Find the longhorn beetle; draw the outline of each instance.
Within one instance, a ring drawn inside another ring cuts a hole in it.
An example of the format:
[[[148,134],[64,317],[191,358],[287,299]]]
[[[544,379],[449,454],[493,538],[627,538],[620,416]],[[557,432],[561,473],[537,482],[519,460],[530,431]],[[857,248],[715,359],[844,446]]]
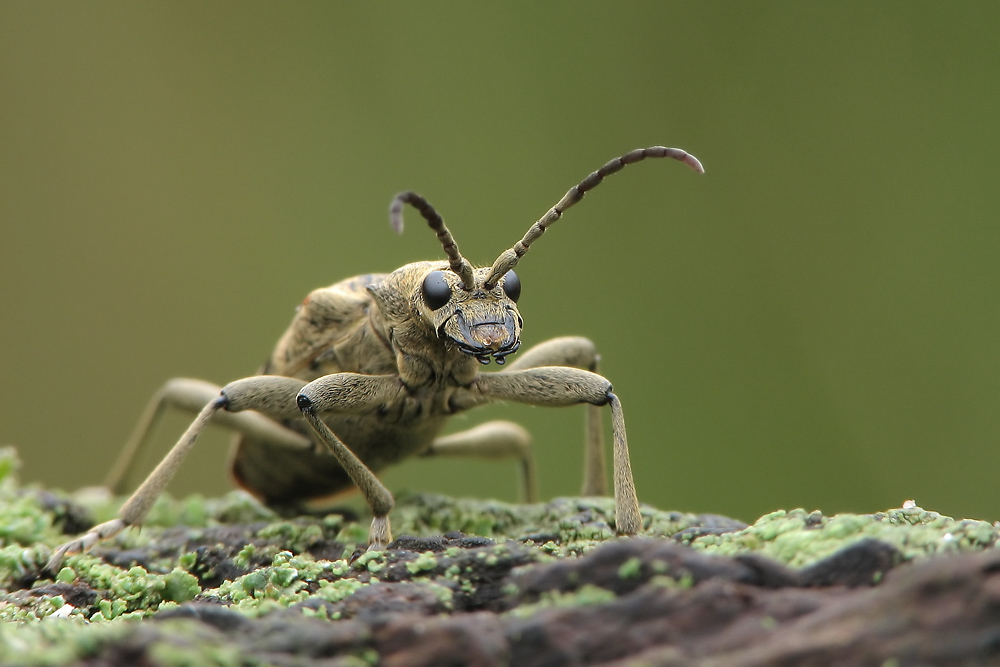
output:
[[[449,415],[501,399],[543,406],[587,404],[583,495],[606,494],[601,406],[609,405],[612,419],[615,528],[619,535],[636,535],[642,524],[630,465],[622,407],[609,381],[597,373],[599,358],[593,343],[582,337],[561,337],[533,346],[501,372],[479,373],[479,366],[494,360],[501,365],[520,345],[522,320],[516,305],[522,288],[513,268],[548,227],[606,177],[646,158],[674,158],[703,173],[701,162],[683,150],[658,146],[635,150],[613,159],[572,188],[489,267],[475,268],[464,258],[439,213],[414,191],[397,194],[390,206],[391,225],[401,233],[403,205],[414,206],[437,235],[448,261],[414,262],[387,274],[360,275],[308,294],[260,374],[219,387],[193,379],[170,379],[153,398],[108,479],[116,492],[159,414],[169,405],[198,414],[181,438],[121,508],[118,517],[55,549],[48,566],[55,572],[65,555],[82,551],[142,522],[209,421],[221,422],[237,430],[230,467],[237,483],[273,507],[293,509],[308,501],[358,486],[374,516],[369,533],[369,550],[382,550],[391,540],[389,514],[395,499],[372,472],[412,455],[460,455],[520,459],[526,499],[535,500],[535,480],[530,435],[517,424],[498,420],[446,437],[437,436]]]

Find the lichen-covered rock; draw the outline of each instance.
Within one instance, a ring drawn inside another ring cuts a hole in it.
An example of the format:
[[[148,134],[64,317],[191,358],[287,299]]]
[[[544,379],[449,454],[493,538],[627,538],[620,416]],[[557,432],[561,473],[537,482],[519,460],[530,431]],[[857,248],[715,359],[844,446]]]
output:
[[[112,517],[120,500],[85,491],[69,497],[17,484],[15,456],[10,450],[0,453],[0,664],[437,665],[701,664],[706,658],[719,665],[981,663],[1000,660],[1000,555],[997,526],[978,521],[956,520],[917,508],[897,509],[878,514],[825,516],[800,510],[774,512],[749,526],[724,517],[642,509],[645,529],[637,539],[618,539],[612,533],[613,501],[601,498],[564,498],[529,506],[428,495],[402,496],[391,520],[398,538],[384,552],[365,552],[366,521],[340,514],[282,519],[240,492],[216,499],[160,499],[143,531],[129,530],[89,554],[69,556],[58,573],[43,570],[51,549],[92,523]]]

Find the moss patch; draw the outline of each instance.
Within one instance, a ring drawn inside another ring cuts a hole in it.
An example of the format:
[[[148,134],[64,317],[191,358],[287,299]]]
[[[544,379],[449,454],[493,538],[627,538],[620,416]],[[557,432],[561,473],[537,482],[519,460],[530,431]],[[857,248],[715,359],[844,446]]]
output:
[[[796,568],[806,567],[848,546],[866,539],[876,539],[894,546],[906,560],[927,556],[981,550],[993,546],[1000,535],[997,526],[981,521],[965,519],[958,520],[916,507],[905,509],[894,509],[871,515],[841,514],[827,518],[818,512],[807,512],[801,509],[773,512],[762,517],[752,525],[738,532],[697,537],[689,542],[694,548],[725,555],[755,552],[769,556]]]
[[[174,619],[155,625],[156,650],[145,644],[141,652],[161,664],[245,664],[245,649],[219,642],[211,627],[265,618],[295,618],[297,623],[349,623],[383,614],[449,615],[486,611],[521,619],[568,606],[597,605],[643,586],[664,591],[684,591],[702,579],[697,571],[638,545],[610,564],[605,579],[591,575],[602,567],[598,558],[591,570],[569,569],[559,575],[559,584],[540,588],[518,573],[576,562],[608,543],[616,544],[613,500],[601,498],[563,498],[527,506],[426,494],[401,496],[391,519],[396,540],[386,552],[362,552],[368,524],[336,514],[282,519],[239,491],[217,499],[161,497],[142,530],[129,530],[88,554],[69,556],[56,574],[43,569],[52,549],[91,524],[112,518],[123,499],[83,493],[68,496],[18,484],[16,454],[9,449],[0,451],[0,662],[7,664],[66,664],[102,655],[147,631],[139,619]],[[731,557],[765,556],[779,564],[752,570],[786,586],[796,578],[779,570],[782,564],[805,571],[854,546],[882,544],[896,561],[988,549],[996,544],[1000,530],[987,522],[952,519],[920,508],[896,509],[872,515],[843,514],[830,517],[802,510],[772,512],[750,526],[722,517],[662,511],[643,505],[643,537],[669,544],[683,543],[702,553]],[[367,665],[378,657],[362,630],[336,654]],[[793,585],[822,585],[830,579],[819,576]],[[161,639],[176,631],[184,640],[163,645]],[[881,578],[881,568],[863,582]]]

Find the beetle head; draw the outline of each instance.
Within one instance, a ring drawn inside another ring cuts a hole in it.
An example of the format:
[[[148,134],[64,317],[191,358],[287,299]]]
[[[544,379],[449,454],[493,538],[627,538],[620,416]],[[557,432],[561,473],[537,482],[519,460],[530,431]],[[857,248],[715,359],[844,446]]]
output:
[[[473,270],[474,288],[466,289],[459,276],[442,266],[426,273],[419,286],[419,307],[425,319],[432,323],[438,337],[450,339],[465,353],[475,357],[483,364],[488,364],[492,357],[499,364],[503,364],[507,355],[516,351],[520,344],[520,334],[523,321],[515,304],[520,294],[520,280],[512,270],[489,290],[483,285],[490,269],[482,268]]]
[[[398,336],[434,337],[448,342],[464,353],[474,357],[484,365],[495,359],[499,365],[519,347],[522,320],[516,305],[520,292],[520,281],[512,270],[490,289],[483,287],[489,268],[470,269],[474,288],[467,289],[458,274],[450,270],[447,261],[413,263],[400,268],[367,288],[376,300],[383,315]]]
[[[474,269],[460,253],[456,242],[439,214],[423,197],[413,192],[402,192],[394,198],[390,207],[390,221],[398,233],[403,229],[402,208],[407,203],[417,209],[435,232],[448,258],[447,262],[412,264],[400,270],[420,279],[410,290],[410,307],[416,309],[425,321],[431,323],[438,337],[450,339],[464,352],[487,364],[493,356],[499,364],[519,347],[522,321],[515,304],[520,294],[520,281],[512,270],[534,241],[569,208],[610,175],[633,163],[649,158],[669,157],[683,162],[699,173],[705,171],[698,159],[680,149],[655,146],[635,150],[610,161],[568,191],[545,215],[532,225],[522,239],[501,254],[489,268]],[[416,267],[426,264],[427,268],[417,273]]]

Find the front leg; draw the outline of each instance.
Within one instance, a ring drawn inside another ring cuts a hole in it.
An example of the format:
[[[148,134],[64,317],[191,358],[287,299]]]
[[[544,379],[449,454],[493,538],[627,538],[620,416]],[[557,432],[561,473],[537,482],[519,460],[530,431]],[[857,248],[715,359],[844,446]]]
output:
[[[517,359],[507,367],[508,372],[544,366],[565,366],[582,369],[597,373],[600,358],[594,343],[587,338],[574,336],[564,336],[544,341],[519,354]],[[581,494],[585,496],[602,496],[607,494],[603,420],[601,407],[589,404],[585,408],[584,472]]]
[[[383,550],[392,541],[389,514],[394,504],[393,496],[374,474],[333,432],[320,417],[321,412],[362,412],[394,400],[405,394],[405,387],[396,375],[371,376],[349,373],[338,373],[319,378],[303,387],[297,397],[297,405],[320,441],[324,443],[358,487],[374,515],[369,534],[369,551]]]
[[[630,462],[622,407],[608,380],[598,374],[579,369],[559,366],[543,367],[479,375],[471,389],[487,398],[514,401],[541,406],[563,406],[586,403],[597,406],[608,405],[611,410],[614,445],[613,449],[614,493],[616,508],[615,520],[617,533],[621,535],[636,535],[642,525]]]

